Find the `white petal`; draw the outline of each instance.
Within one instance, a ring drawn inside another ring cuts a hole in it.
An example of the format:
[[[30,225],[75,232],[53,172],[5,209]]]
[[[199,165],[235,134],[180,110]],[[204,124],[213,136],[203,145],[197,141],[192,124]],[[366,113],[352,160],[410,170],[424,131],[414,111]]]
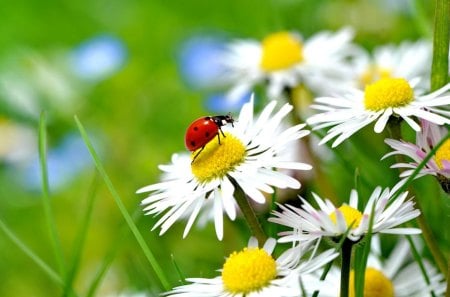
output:
[[[220,194],[216,193],[214,195],[214,205],[213,209],[214,213],[214,217],[215,229],[217,237],[220,241],[223,239],[223,215],[222,204],[221,199],[216,196],[219,196],[220,198]]]

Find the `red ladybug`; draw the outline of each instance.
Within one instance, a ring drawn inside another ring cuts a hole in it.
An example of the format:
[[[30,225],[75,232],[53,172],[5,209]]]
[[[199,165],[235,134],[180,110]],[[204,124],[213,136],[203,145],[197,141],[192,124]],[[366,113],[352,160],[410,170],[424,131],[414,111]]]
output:
[[[197,119],[191,123],[186,132],[185,139],[185,144],[187,149],[192,152],[200,149],[198,153],[193,158],[192,162],[194,162],[197,157],[208,143],[217,136],[220,145],[220,133],[224,137],[226,136],[220,128],[230,122],[233,127],[234,120],[229,113],[228,115],[210,116],[202,117]]]

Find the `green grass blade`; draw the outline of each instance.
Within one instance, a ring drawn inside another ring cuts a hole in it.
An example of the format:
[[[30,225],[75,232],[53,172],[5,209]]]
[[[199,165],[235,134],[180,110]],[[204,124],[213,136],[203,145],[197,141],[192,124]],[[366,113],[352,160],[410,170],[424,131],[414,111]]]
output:
[[[165,290],[170,290],[170,286],[168,280],[153,254],[147,245],[145,241],[131,217],[122,201],[120,196],[113,185],[104,168],[94,148],[93,147],[85,130],[81,123],[77,117],[74,118],[78,126],[81,135],[89,151],[97,169],[100,175],[104,181],[118,207],[128,226],[135,237],[137,241],[143,252],[160,281],[162,285]]]
[[[103,260],[90,286],[89,287],[88,291],[85,296],[88,297],[94,297],[99,286],[105,275],[112,263],[117,253],[120,246],[123,242],[123,240],[118,240],[114,242],[112,247],[106,255]]]
[[[9,229],[5,223],[0,218],[0,227],[10,240],[23,252],[45,272],[49,278],[59,285],[63,286],[64,283],[60,276],[49,266],[40,258],[22,241],[15,235],[13,231]]]
[[[422,259],[421,255],[420,255],[416,246],[411,236],[406,236],[407,239],[411,249],[413,256],[419,267],[422,274],[427,285],[430,285],[431,282],[423,262]],[[432,291],[430,292],[432,297],[436,297],[436,294]]]
[[[99,175],[95,174],[94,179],[91,185],[88,196],[86,210],[80,227],[77,235],[75,241],[73,249],[73,255],[72,262],[69,268],[65,281],[65,285],[64,290],[62,296],[70,296],[70,289],[72,285],[79,268],[80,264],[81,256],[88,231],[90,224],[92,220],[92,215],[94,203],[96,195],[96,191],[98,187],[98,176]]]
[[[40,117],[39,128],[39,158],[41,170],[42,182],[43,199],[42,200],[49,233],[53,249],[56,259],[59,270],[62,275],[66,274],[65,273],[65,267],[63,254],[61,245],[57,231],[55,221],[53,216],[50,196],[49,191],[49,186],[47,164],[47,148],[46,117],[45,112],[42,112]]]
[[[87,297],[91,297],[95,296],[95,294],[105,275],[112,263],[119,249],[124,242],[128,241],[124,239],[129,233],[125,231],[129,231],[127,230],[126,225],[122,225],[118,232],[119,236],[118,236],[117,240],[114,240],[112,245],[103,260],[89,287],[88,291],[85,296]],[[133,221],[141,214],[141,210],[139,209],[133,213]]]
[[[176,261],[174,256],[172,253],[171,257],[172,263],[174,266],[175,270],[176,270],[180,281],[182,285],[186,285],[188,283],[185,281],[185,277],[179,266]]]
[[[370,218],[368,231],[364,238],[365,243],[363,247],[360,247],[356,250],[355,265],[355,296],[359,297],[363,297],[364,293],[365,279],[365,273],[369,256],[371,251],[371,243],[373,227],[374,219],[375,208],[376,202],[372,206]],[[362,249],[362,253],[360,250]]]

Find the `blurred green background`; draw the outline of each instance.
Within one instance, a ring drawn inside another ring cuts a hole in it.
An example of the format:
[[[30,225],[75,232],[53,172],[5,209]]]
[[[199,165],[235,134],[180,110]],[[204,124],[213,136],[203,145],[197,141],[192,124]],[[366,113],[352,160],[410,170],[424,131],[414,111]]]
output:
[[[77,115],[89,133],[106,169],[129,211],[134,214],[141,232],[174,286],[179,284],[179,275],[173,263],[177,264],[185,277],[214,276],[228,253],[245,245],[249,234],[242,221],[232,223],[225,218],[225,240],[217,242],[213,226],[192,230],[188,237],[182,241],[183,223],[177,224],[160,238],[157,230],[149,232],[156,220],[142,215],[139,203],[145,197],[134,194],[139,187],[159,181],[158,164],[168,163],[172,154],[184,150],[184,130],[193,119],[210,112],[204,106],[205,91],[191,88],[180,75],[179,58],[182,44],[191,37],[204,34],[243,38],[259,38],[280,29],[297,30],[307,37],[324,29],[336,30],[349,25],[356,29],[356,41],[370,49],[377,45],[428,36],[432,28],[433,1],[338,1],[334,0],[224,1],[140,1],[72,0],[54,1],[17,0],[2,3],[0,11],[0,124],[7,128],[0,130],[0,218],[23,242],[57,272],[57,267],[44,214],[37,157],[37,135],[40,112],[45,110],[47,118],[48,150],[55,150],[57,164],[49,170],[51,175],[68,177],[50,189],[54,216],[67,268],[72,264],[77,235],[85,219],[90,197],[94,197],[92,217],[73,286],[80,296],[85,296],[103,263],[109,263],[96,291],[96,296],[118,296],[120,292],[146,292],[148,296],[155,296],[162,291],[158,280],[126,225],[111,196],[79,141],[73,116]],[[0,230],[0,296],[61,296],[62,288],[52,280]],[[103,36],[113,40],[119,50],[118,64],[106,73],[81,74],[74,71],[72,60],[85,45]],[[353,165],[374,184],[391,185],[397,173],[385,174],[391,161],[379,163],[379,159],[353,153],[344,147],[340,152],[352,156]],[[346,200],[354,177],[337,163],[323,165],[337,195]],[[418,192],[439,196],[439,189],[431,179],[425,178],[418,183]],[[6,152],[17,143],[20,149],[25,149],[26,160],[8,159]],[[79,145],[67,155],[62,152],[65,143],[73,141]],[[388,149],[380,144],[372,153],[381,157]],[[429,206],[430,217],[440,217],[443,211]],[[320,193],[313,181],[310,187]],[[370,141],[383,143],[381,138]]]

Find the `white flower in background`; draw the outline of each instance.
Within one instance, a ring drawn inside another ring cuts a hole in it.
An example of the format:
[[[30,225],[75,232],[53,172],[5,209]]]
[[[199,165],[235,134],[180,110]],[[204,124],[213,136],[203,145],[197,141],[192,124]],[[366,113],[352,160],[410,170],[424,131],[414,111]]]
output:
[[[1,61],[0,76],[0,96],[4,105],[15,114],[28,118],[38,119],[42,110],[50,110],[59,114],[64,115],[70,114],[72,116],[79,101],[79,89],[70,78],[66,72],[61,62],[62,58],[57,55],[45,55],[39,52],[24,48],[22,48]]]
[[[391,168],[400,168],[405,170],[399,176],[403,178],[406,178],[412,174],[418,166],[437,144],[448,135],[449,131],[445,126],[439,126],[426,121],[422,121],[422,130],[416,133],[416,143],[414,144],[402,140],[386,139],[385,142],[394,150],[386,154],[382,159],[395,155],[403,155],[412,159],[412,162],[404,163],[403,162],[394,164]],[[448,192],[450,191],[450,139],[447,139],[439,148],[434,155],[417,174],[415,178],[421,177],[425,175],[431,175],[436,176],[443,188]]]
[[[375,121],[374,130],[377,134],[382,132],[391,116],[402,118],[412,128],[416,131],[420,131],[420,127],[414,118],[423,119],[439,125],[450,124],[450,96],[448,92],[450,88],[450,83],[432,93],[425,95],[416,95],[415,83],[402,78],[383,78],[365,87],[365,91],[351,88],[337,97],[320,97],[315,99],[316,104],[310,106],[323,112],[307,118],[307,123],[318,129],[331,127],[320,143],[325,143],[334,138],[333,147],[335,147],[364,127]]]
[[[414,228],[398,228],[396,227],[420,215],[420,210],[414,209],[414,203],[410,200],[406,200],[408,192],[404,192],[394,199],[395,190],[390,191],[386,189],[382,191],[381,187],[377,187],[373,192],[368,200],[363,212],[358,210],[358,195],[356,190],[352,190],[350,195],[349,204],[344,204],[338,208],[333,203],[327,199],[323,200],[313,192],[313,196],[315,201],[319,207],[319,209],[314,208],[307,200],[301,198],[302,204],[302,208],[298,208],[288,205],[279,205],[281,212],[274,210],[274,217],[269,218],[269,221],[292,228],[292,230],[281,232],[279,242],[298,242],[309,241],[325,237],[338,237],[347,234],[347,238],[353,241],[358,241],[368,232],[372,209],[374,208],[372,232],[377,233],[404,234],[416,234],[420,233],[420,229]]]
[[[424,79],[429,77],[431,72],[432,46],[431,42],[427,40],[420,40],[415,42],[405,41],[398,45],[392,44],[376,47],[372,54],[366,53],[363,55],[358,55],[359,59],[355,60],[355,86],[364,88],[365,86],[383,78],[390,78],[401,77],[410,80],[420,78],[420,87],[423,89],[429,86],[429,81]]]
[[[137,193],[150,192],[150,196],[142,201],[146,214],[157,215],[162,215],[153,228],[161,227],[160,235],[167,231],[174,222],[189,213],[189,218],[183,236],[187,235],[199,213],[206,201],[213,201],[213,210],[216,234],[219,239],[223,239],[223,211],[233,221],[236,216],[236,203],[234,199],[236,187],[240,187],[248,197],[255,202],[261,204],[265,202],[265,197],[263,193],[273,193],[273,187],[298,189],[301,185],[299,181],[279,171],[280,169],[309,170],[311,166],[303,163],[284,159],[282,153],[299,139],[309,134],[308,130],[303,130],[304,124],[283,128],[282,122],[292,109],[292,105],[286,104],[274,113],[276,101],[271,101],[254,121],[253,106],[253,99],[243,106],[233,128],[225,125],[222,129],[226,137],[221,137],[220,145],[215,138],[207,144],[195,160],[174,154],[171,164],[160,166],[161,170],[167,173],[166,178],[161,182],[141,188]],[[197,154],[198,150],[193,152],[192,157]]]
[[[37,151],[37,138],[35,129],[29,127],[9,120],[0,116],[0,135],[2,140],[0,142],[0,161],[5,161],[9,163],[21,163],[30,161],[35,155]]]
[[[316,92],[323,93],[328,87],[332,88],[336,84],[349,77],[352,72],[348,61],[359,49],[351,43],[353,32],[348,28],[335,33],[323,31],[304,41],[298,33],[283,31],[269,35],[260,42],[255,40],[238,40],[231,43],[228,48],[228,52],[223,58],[223,63],[228,69],[228,81],[233,85],[228,94],[229,100],[240,98],[245,94],[251,91],[256,84],[267,83],[267,94],[272,99],[276,99],[285,88],[293,88],[302,83]]]
[[[403,239],[398,243],[386,259],[381,254],[381,245],[378,236],[372,237],[372,249],[368,259],[365,275],[365,279],[364,296],[377,297],[416,297],[431,296],[432,291],[435,295],[433,296],[444,296],[446,287],[445,278],[426,260],[422,260],[430,282],[428,285],[425,279],[418,264],[411,258],[410,247],[409,243]],[[338,297],[340,284],[340,269],[334,266],[328,273],[323,285],[320,288],[320,297]],[[350,296],[355,296],[354,291],[354,272],[352,271],[350,275]],[[304,287],[308,293],[312,293],[316,289],[310,288],[306,282]]]
[[[164,296],[178,297],[197,297],[201,296],[206,297],[224,297],[228,296],[241,297],[257,297],[276,296],[280,297],[295,296],[300,296],[301,292],[299,281],[303,275],[308,275],[319,269],[339,255],[332,250],[329,250],[319,255],[303,261],[300,264],[295,261],[300,255],[292,255],[298,252],[299,248],[293,248],[286,251],[276,259],[271,255],[274,250],[276,243],[275,239],[269,238],[265,243],[263,248],[259,248],[255,238],[251,238],[249,242],[248,247],[238,252],[233,252],[226,260],[221,271],[221,276],[210,279],[202,278],[191,278],[186,280],[191,284],[176,287],[171,291],[164,294]]]

